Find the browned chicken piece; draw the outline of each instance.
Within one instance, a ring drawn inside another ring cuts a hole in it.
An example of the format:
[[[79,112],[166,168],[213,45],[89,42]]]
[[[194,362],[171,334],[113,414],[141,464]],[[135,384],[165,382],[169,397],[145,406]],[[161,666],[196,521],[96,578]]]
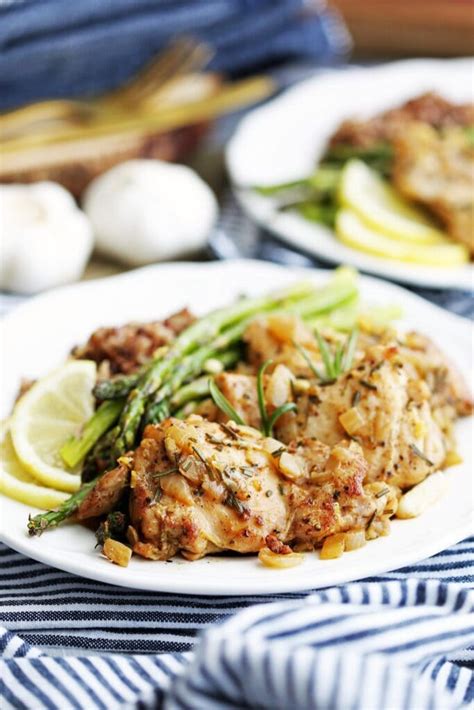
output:
[[[397,138],[394,144],[394,160],[393,181],[401,193],[427,207],[439,218],[452,238],[466,246],[474,256],[474,144],[463,128],[451,128],[439,133],[427,124],[415,123],[406,128]]]
[[[73,358],[82,359],[92,359],[99,365],[100,378],[105,378],[118,373],[129,374],[150,360],[157,349],[171,342],[177,335],[194,321],[194,317],[186,308],[163,321],[158,321],[147,323],[131,323],[116,327],[103,327],[95,331],[84,345],[78,346],[72,351]]]
[[[276,314],[254,319],[248,326],[244,334],[244,340],[247,345],[247,358],[256,369],[267,360],[286,365],[295,377],[312,377],[313,374],[305,359],[295,346],[295,342],[303,347],[310,358],[316,365],[320,365],[321,357],[315,336],[307,326],[297,317],[290,315]]]
[[[353,366],[360,364],[374,345],[383,345],[387,347],[397,347],[405,365],[410,366],[410,379],[423,379],[430,389],[432,396],[430,403],[434,409],[448,405],[454,408],[457,416],[467,416],[473,413],[474,407],[471,393],[463,376],[445,354],[425,335],[413,332],[402,335],[390,328],[377,332],[370,332],[363,330],[359,333]],[[258,319],[251,323],[244,334],[244,338],[247,343],[247,357],[256,368],[268,360],[285,365],[297,377],[314,379],[314,374],[301,354],[295,346],[295,342],[302,346],[314,364],[322,370],[319,350],[315,337],[307,327],[295,316],[286,316],[276,315]],[[219,376],[218,383],[238,411],[239,402],[242,397],[247,382],[245,397],[249,403],[247,415],[257,422],[255,384],[241,376],[235,381],[239,388],[234,389],[234,382],[232,378],[227,379],[229,372]],[[326,340],[331,341],[331,331],[324,333]]]
[[[401,362],[396,347],[374,346],[361,363],[354,369],[338,378],[335,383],[322,386],[313,381],[306,393],[294,395],[298,411],[285,414],[274,425],[275,436],[286,444],[298,439],[311,437],[332,447],[349,436],[361,444],[369,466],[367,473],[367,481],[388,481],[402,488],[410,488],[442,465],[449,446],[443,431],[434,417],[429,402],[430,392],[427,386],[416,394],[416,401],[410,396],[415,394],[414,381],[409,380],[409,369]],[[246,385],[249,403],[256,386],[254,377],[240,375],[238,388],[233,388],[235,376],[223,372],[220,376],[220,383],[228,382],[224,389],[232,406],[237,407]],[[255,402],[251,420],[258,420],[258,408]]]
[[[333,533],[370,526],[378,535],[385,532],[388,517],[396,510],[396,492],[389,486],[381,493],[379,483],[374,488],[362,486],[367,466],[359,446],[341,444],[333,450],[310,441],[299,441],[287,451],[275,450],[281,446],[272,439],[266,439],[256,430],[231,423],[223,424],[208,422],[193,414],[185,421],[170,419],[161,424],[147,427],[142,442],[134,456],[130,503],[131,522],[138,539],[133,546],[134,552],[151,559],[169,559],[179,551],[188,559],[197,559],[207,554],[227,550],[243,553],[256,552],[271,542],[272,547],[287,542],[297,542],[300,547],[311,549]]]
[[[400,338],[400,352],[405,362],[413,367],[412,378],[418,377],[426,382],[431,392],[430,404],[434,410],[448,406],[454,409],[453,419],[457,416],[470,416],[474,410],[474,405],[471,393],[463,376],[454,364],[446,355],[431,339],[424,335],[416,332],[410,332]]]
[[[310,391],[297,398],[297,412],[287,414],[276,423],[275,435],[285,443],[302,436],[310,436],[332,446],[348,436],[360,443],[368,463],[367,481],[387,481],[403,489],[413,486],[442,465],[446,454],[446,447],[443,432],[434,418],[428,401],[429,390],[416,402],[410,399],[408,374],[404,365],[390,348],[376,346],[359,366],[338,378],[335,383],[325,386],[313,385]]]
[[[264,451],[258,441],[259,433],[252,430],[230,429],[192,416],[185,422],[173,419],[167,420],[160,425],[147,427],[141,445],[135,452],[134,463],[135,476],[132,482],[130,517],[141,541],[133,549],[144,556],[159,559],[171,558],[179,551],[189,559],[196,559],[212,552],[227,549],[243,552],[255,552],[265,545],[265,538],[270,534],[284,535],[288,525],[286,504],[278,489],[279,480],[269,453]]]
[[[188,308],[184,308],[172,314],[163,321],[164,325],[170,329],[176,337],[178,335],[192,324],[197,319],[191,312]]]
[[[291,487],[289,494],[289,505],[294,512],[287,540],[299,550],[309,550],[321,544],[328,534],[359,530],[367,530],[367,537],[375,537],[387,534],[389,529],[389,519],[396,511],[398,504],[397,490],[390,485],[378,482],[362,485],[367,474],[368,466],[360,447],[353,442],[348,445],[343,441],[332,449],[312,439],[307,438],[294,442],[288,447],[288,451],[301,458],[308,472],[306,480],[299,481],[300,485]]]
[[[303,394],[294,387],[297,412],[283,415],[275,424],[275,435],[286,444],[300,437],[313,437],[332,447],[348,435],[360,442],[369,463],[368,481],[387,480],[403,489],[411,487],[442,466],[448,454],[454,449],[453,425],[456,417],[472,413],[472,400],[463,378],[435,345],[425,337],[413,332],[396,340],[392,330],[378,335],[361,334],[358,340],[355,367],[332,384],[323,386],[316,384],[313,372]],[[263,318],[247,330],[249,358],[257,363],[266,358],[279,359],[291,367],[299,353],[292,342],[287,342],[282,350],[280,336],[276,337]],[[254,408],[246,413],[252,422],[258,421],[258,409],[255,399],[255,379],[240,375],[238,390],[230,374],[224,373],[220,376],[220,385],[231,403],[237,408],[246,384],[247,400]],[[314,346],[312,352],[305,344],[305,349],[313,360]]]
[[[130,477],[129,467],[120,463],[117,467],[105,473],[83,501],[77,510],[76,517],[80,520],[101,516],[111,512],[115,510],[120,502],[128,486]]]
[[[424,123],[437,129],[453,126],[468,126],[474,124],[474,104],[456,105],[433,93],[427,93],[410,100],[401,106],[387,111],[367,120],[358,120],[352,119],[344,121],[332,137],[330,143],[331,147],[339,145],[345,145],[366,148],[382,143],[391,142],[405,131],[410,124],[415,121]]]

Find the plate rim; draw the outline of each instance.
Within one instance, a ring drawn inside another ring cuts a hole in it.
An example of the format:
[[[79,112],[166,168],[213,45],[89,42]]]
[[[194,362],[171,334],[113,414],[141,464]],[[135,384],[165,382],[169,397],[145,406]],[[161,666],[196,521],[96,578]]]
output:
[[[311,265],[286,265],[255,258],[238,258],[221,260],[217,259],[202,262],[188,261],[187,260],[152,264],[135,268],[121,273],[89,279],[55,287],[44,292],[33,295],[15,306],[9,311],[0,316],[0,337],[3,329],[18,314],[26,313],[31,307],[36,307],[37,303],[46,302],[76,290],[87,290],[91,287],[101,286],[112,281],[127,280],[131,278],[137,278],[143,273],[156,270],[195,269],[203,270],[208,269],[230,269],[250,266],[252,268],[264,268],[297,272],[314,272],[329,276],[336,267]],[[473,325],[470,319],[444,308],[402,285],[373,274],[359,273],[359,278],[374,284],[382,284],[382,287],[402,292],[405,298],[411,299],[440,313],[445,317],[465,326]],[[0,365],[3,355],[2,349],[0,350]]]
[[[278,212],[272,212],[267,219],[252,205],[264,199],[248,190],[235,187],[231,188],[238,203],[248,217],[261,228],[266,230],[284,243],[298,250],[298,252],[334,265],[347,263],[357,269],[364,275],[423,288],[433,288],[443,290],[470,291],[474,290],[474,264],[467,264],[462,267],[453,268],[433,267],[386,259],[354,249],[341,243],[332,235],[336,243],[336,249],[344,253],[333,256],[317,246],[317,236],[323,231],[331,232],[331,230],[323,225],[313,225],[298,214],[291,215],[292,219],[296,220],[308,229],[314,229],[314,247],[303,237],[297,236],[278,224]],[[344,259],[347,253],[350,261]]]
[[[16,532],[12,535],[0,528],[0,540],[13,549],[32,559],[57,569],[100,582],[148,591],[189,594],[185,574],[182,579],[151,577],[149,582],[144,584],[142,579],[134,585],[134,574],[123,575],[124,569],[104,563],[103,568],[88,567],[89,557],[82,563],[82,553],[77,552],[61,560],[61,551],[54,547],[35,546],[27,536],[20,538]],[[331,271],[326,269],[299,267],[287,267],[257,260],[238,259],[224,262],[210,262],[204,263],[182,262],[159,265],[153,265],[118,275],[58,288],[46,294],[42,294],[19,306],[1,319],[2,326],[7,321],[14,320],[17,312],[27,313],[32,303],[42,302],[48,307],[48,300],[61,298],[65,291],[92,289],[111,281],[120,282],[131,278],[137,280],[144,271],[153,272],[165,269],[171,271],[197,268],[203,272],[215,270],[229,271],[247,268],[278,272],[289,272],[297,276],[305,274],[324,278]],[[471,525],[468,514],[456,528],[445,531],[434,539],[424,542],[422,556],[414,549],[411,555],[402,549],[398,554],[403,557],[403,561],[393,558],[391,563],[381,565],[377,556],[372,566],[368,564],[369,557],[364,558],[363,577],[382,574],[427,558],[462,540],[471,533]],[[375,288],[381,284],[383,288],[394,293],[401,292],[407,303],[417,303],[435,316],[441,314],[444,320],[462,333],[463,338],[468,336],[472,326],[467,319],[452,313],[401,287],[374,277],[360,275],[361,290],[365,281],[373,283]],[[232,579],[226,588],[217,586],[212,580],[212,589],[204,581],[194,593],[206,596],[256,596],[268,594],[269,581],[249,583],[246,578],[240,587],[238,580]],[[270,577],[273,593],[304,591],[317,588],[318,584],[302,576],[288,574]],[[354,557],[355,564],[351,566],[334,571],[331,581],[323,586],[332,586],[362,578]],[[9,499],[0,494],[0,502],[8,503]],[[218,558],[212,558],[211,562],[215,564]],[[24,504],[25,514],[29,508]],[[151,564],[145,560],[142,564]],[[196,589],[196,580],[192,582]]]
[[[426,545],[422,557],[414,548],[412,553],[403,555],[403,563],[394,560],[394,564],[384,565],[382,569],[376,562],[365,566],[363,576],[357,571],[357,564],[352,567],[352,572],[346,573],[343,569],[335,571],[332,581],[321,585],[291,574],[282,575],[286,570],[279,570],[281,577],[271,576],[271,592],[268,581],[253,582],[250,591],[247,583],[240,583],[233,578],[228,584],[232,585],[232,591],[217,585],[214,579],[212,589],[207,585],[197,585],[194,578],[193,583],[194,592],[190,593],[186,579],[162,579],[157,586],[155,578],[150,577],[149,582],[133,583],[133,571],[131,567],[124,568],[115,566],[104,560],[103,570],[93,567],[84,572],[87,562],[80,568],[84,571],[78,571],[78,565],[56,557],[40,551],[33,555],[29,547],[15,539],[12,540],[0,530],[0,541],[15,551],[34,561],[44,564],[51,568],[72,574],[77,577],[124,588],[160,593],[185,594],[191,596],[227,597],[238,596],[264,596],[296,592],[305,592],[368,579],[374,576],[381,576],[430,558],[437,554],[466,539],[472,534],[472,525],[467,519],[464,525],[452,531],[444,533],[441,539]],[[140,565],[152,564],[150,560],[139,560]],[[127,578],[119,576],[126,571],[131,575]],[[267,570],[269,574],[274,574],[276,570]],[[211,562],[218,564],[217,556]],[[182,564],[194,564],[185,560]],[[361,549],[367,551],[366,545]],[[255,562],[255,557],[249,558]],[[92,548],[91,555],[95,554]],[[332,563],[326,560],[325,564]],[[39,543],[39,538],[34,539]]]

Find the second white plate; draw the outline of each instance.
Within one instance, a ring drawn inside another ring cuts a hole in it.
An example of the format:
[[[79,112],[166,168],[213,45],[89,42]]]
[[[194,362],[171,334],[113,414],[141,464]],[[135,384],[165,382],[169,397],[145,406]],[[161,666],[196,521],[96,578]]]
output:
[[[361,270],[398,281],[433,288],[472,289],[474,282],[474,267],[470,265],[453,268],[440,268],[406,264],[366,254],[346,246],[336,239],[332,230],[308,221],[297,214],[278,212],[272,200],[261,196],[248,187],[256,185],[269,185],[301,178],[311,173],[325,149],[328,139],[343,119],[351,117],[365,118],[397,105],[424,92],[434,91],[455,102],[472,102],[472,78],[474,74],[474,61],[467,60],[413,60],[397,62],[374,68],[357,68],[328,72],[305,81],[263,106],[253,111],[242,120],[228,146],[226,156],[228,170],[238,199],[245,212],[258,223],[296,248],[332,263],[348,263]]]

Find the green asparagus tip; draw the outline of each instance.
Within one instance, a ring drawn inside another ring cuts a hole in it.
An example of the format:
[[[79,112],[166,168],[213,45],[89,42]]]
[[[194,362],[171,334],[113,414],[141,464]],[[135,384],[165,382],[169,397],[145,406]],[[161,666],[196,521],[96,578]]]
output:
[[[48,528],[57,526],[59,521],[56,520],[56,511],[49,511],[51,512],[39,514],[33,517],[29,514],[27,527],[29,536],[34,537],[34,536],[38,537]]]

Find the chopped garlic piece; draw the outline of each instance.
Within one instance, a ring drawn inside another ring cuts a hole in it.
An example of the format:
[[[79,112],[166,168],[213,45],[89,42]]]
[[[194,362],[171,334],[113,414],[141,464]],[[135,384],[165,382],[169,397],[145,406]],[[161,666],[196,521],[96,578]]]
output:
[[[264,547],[259,551],[258,556],[259,560],[264,566],[277,569],[287,569],[299,565],[303,562],[304,556],[302,553],[296,553],[294,552],[286,554],[278,554],[274,552],[267,547]]]

